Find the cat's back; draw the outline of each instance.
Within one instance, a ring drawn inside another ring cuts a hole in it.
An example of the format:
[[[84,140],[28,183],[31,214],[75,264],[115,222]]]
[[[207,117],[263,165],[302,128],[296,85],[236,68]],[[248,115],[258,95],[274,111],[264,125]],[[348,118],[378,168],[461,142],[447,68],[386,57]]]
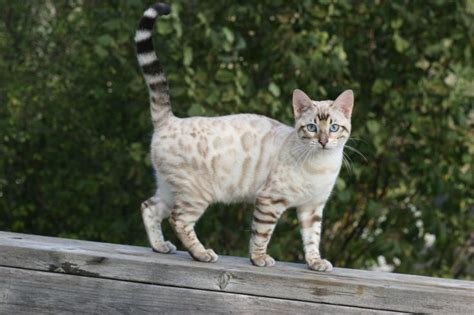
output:
[[[265,116],[256,114],[238,114],[215,117],[203,117],[199,116],[186,118],[181,118],[173,117],[165,124],[156,129],[153,135],[152,144],[152,150],[161,151],[175,151],[180,148],[185,150],[189,153],[193,152],[203,157],[207,157],[206,151],[220,151],[226,147],[238,150],[236,144],[240,144],[243,151],[248,151],[257,145],[259,139],[267,138],[276,133],[285,134],[290,132],[292,128],[275,120]]]

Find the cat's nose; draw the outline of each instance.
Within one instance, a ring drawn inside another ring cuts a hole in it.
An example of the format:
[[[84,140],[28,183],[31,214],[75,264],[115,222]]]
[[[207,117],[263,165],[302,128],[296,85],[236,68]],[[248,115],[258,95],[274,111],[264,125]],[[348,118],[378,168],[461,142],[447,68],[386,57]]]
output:
[[[318,141],[322,146],[324,149],[327,143],[328,143],[328,139],[322,138],[323,139],[319,139]]]

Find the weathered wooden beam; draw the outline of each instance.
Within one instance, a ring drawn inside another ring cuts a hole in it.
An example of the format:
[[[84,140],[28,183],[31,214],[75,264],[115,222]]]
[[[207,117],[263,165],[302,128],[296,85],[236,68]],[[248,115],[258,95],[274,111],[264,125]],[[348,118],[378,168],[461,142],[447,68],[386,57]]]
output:
[[[351,314],[358,313],[379,314],[379,311],[347,307],[278,299],[237,294],[155,285],[116,280],[78,276],[3,267],[0,267],[0,314],[56,314],[60,313],[81,314],[87,313],[118,314],[198,314],[237,313],[258,314],[262,313],[275,314],[312,314],[316,313],[333,314]],[[395,314],[391,312],[382,312],[386,314]]]
[[[166,292],[172,289],[186,290],[192,296],[207,294],[230,297],[236,295],[236,302],[241,296],[254,297],[257,305],[260,298],[267,302],[278,301],[306,304],[305,308],[329,306],[341,308],[341,312],[367,312],[371,310],[400,312],[468,314],[474,312],[474,282],[465,281],[337,268],[331,273],[319,273],[307,269],[305,265],[278,262],[276,266],[269,268],[253,267],[246,258],[226,257],[222,255],[217,263],[209,264],[193,261],[187,253],[180,252],[176,254],[168,255],[153,253],[149,248],[46,237],[4,232],[0,232],[0,266],[7,267],[4,272],[23,269],[40,277],[66,277],[57,273],[67,273],[71,279],[80,278],[82,282],[97,286],[97,294],[107,294],[99,291],[107,289],[106,283],[131,283],[147,287],[142,290]],[[0,294],[0,302],[5,303],[5,294]],[[240,302],[228,303],[239,308]],[[147,294],[140,297],[147,301]],[[164,301],[169,298],[163,292]],[[280,306],[275,302],[275,310]],[[32,275],[30,281],[36,281]]]

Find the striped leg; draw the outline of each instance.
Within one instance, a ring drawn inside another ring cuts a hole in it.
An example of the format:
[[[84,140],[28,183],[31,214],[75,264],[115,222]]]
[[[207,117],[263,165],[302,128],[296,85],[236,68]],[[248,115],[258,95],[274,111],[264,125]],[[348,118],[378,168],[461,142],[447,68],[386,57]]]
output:
[[[275,265],[275,260],[266,253],[268,245],[277,222],[282,213],[287,209],[284,203],[273,203],[267,199],[259,198],[258,197],[254,213],[252,225],[252,233],[249,246],[250,258],[253,264],[261,267]]]
[[[197,202],[192,204],[184,201],[176,201],[176,205],[172,212],[171,216],[169,220],[177,235],[192,257],[196,260],[204,262],[216,262],[219,256],[211,249],[206,249],[198,239],[194,229],[195,224],[205,211],[208,205]]]
[[[309,268],[318,271],[331,271],[333,267],[331,263],[325,259],[322,259],[319,250],[319,248],[321,233],[322,216],[324,204],[321,204],[314,208],[306,208],[302,207],[297,209],[297,213],[300,223],[301,233],[303,241],[305,254],[305,258],[308,264]]]
[[[176,251],[176,247],[169,241],[165,241],[162,233],[162,229],[161,224],[163,219],[169,217],[170,213],[169,208],[159,199],[157,192],[157,195],[148,199],[148,200],[143,202],[141,206],[143,220],[149,241],[154,251],[161,253],[171,253]]]

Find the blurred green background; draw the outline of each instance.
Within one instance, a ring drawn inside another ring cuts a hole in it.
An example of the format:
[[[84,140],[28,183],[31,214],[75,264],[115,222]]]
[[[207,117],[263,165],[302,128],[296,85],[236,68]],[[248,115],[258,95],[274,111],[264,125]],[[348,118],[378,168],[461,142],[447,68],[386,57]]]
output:
[[[474,278],[474,200],[473,192],[474,112],[474,1],[435,0],[431,1],[308,1],[181,1],[172,2],[173,14],[157,23],[155,43],[170,82],[174,112],[179,116],[228,114],[246,112],[261,113],[292,124],[291,95],[294,88],[301,88],[314,99],[332,99],[345,89],[352,88],[356,94],[351,145],[361,152],[367,160],[348,149],[352,169],[344,169],[326,209],[322,247],[323,254],[338,267],[392,270],[396,272],[468,279]],[[138,20],[151,1],[138,0],[108,1],[0,1],[0,230],[148,246],[140,214],[140,203],[154,193],[155,185],[148,151],[152,128],[149,115],[147,91],[134,55],[133,36]],[[210,209],[196,227],[201,240],[220,254],[247,256],[252,205],[216,205]],[[304,261],[295,212],[290,210],[280,220],[270,246],[270,253],[279,260]],[[170,240],[179,244],[166,223],[165,233]]]

